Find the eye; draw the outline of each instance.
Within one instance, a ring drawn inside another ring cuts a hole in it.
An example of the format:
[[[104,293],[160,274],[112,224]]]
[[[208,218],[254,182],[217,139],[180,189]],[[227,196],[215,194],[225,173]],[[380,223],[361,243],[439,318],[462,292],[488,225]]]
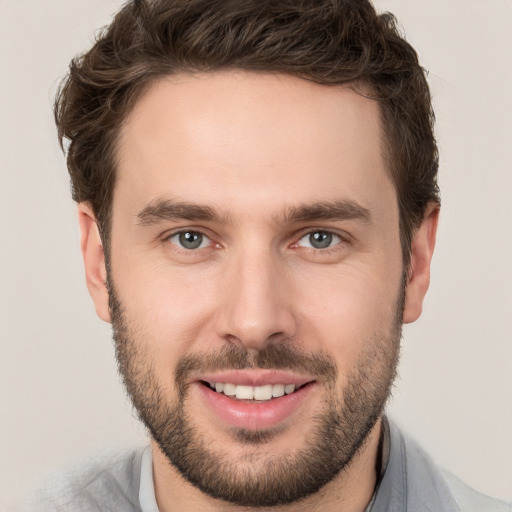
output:
[[[312,248],[315,249],[326,249],[338,244],[342,241],[340,236],[328,231],[319,231],[321,230],[308,233],[301,238],[298,243],[299,246]]]
[[[170,242],[179,247],[184,249],[191,250],[200,249],[208,246],[212,242],[205,235],[200,232],[194,231],[182,231],[172,235],[168,239]]]

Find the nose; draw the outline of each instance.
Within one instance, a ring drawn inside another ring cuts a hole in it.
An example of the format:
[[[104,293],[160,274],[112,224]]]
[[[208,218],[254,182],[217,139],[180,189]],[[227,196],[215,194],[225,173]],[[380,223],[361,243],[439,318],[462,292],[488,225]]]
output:
[[[224,287],[220,292],[222,296],[221,305],[217,313],[216,324],[217,334],[228,341],[241,345],[248,349],[260,350],[272,341],[294,337],[296,330],[296,320],[291,307],[291,297],[286,273],[283,262],[278,262],[279,258],[262,251],[250,254],[242,255],[230,262],[229,269],[224,276]]]

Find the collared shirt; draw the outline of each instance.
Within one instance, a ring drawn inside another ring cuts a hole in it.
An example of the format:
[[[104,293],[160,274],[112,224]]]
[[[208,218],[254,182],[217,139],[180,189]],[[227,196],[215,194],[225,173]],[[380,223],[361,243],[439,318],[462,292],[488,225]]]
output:
[[[385,470],[366,512],[512,512],[512,505],[485,496],[468,487],[454,476],[440,470],[426,453],[413,441],[402,433],[393,423],[389,421],[388,442],[381,443],[385,451],[389,447],[389,458],[382,457],[382,466]],[[109,457],[80,467],[53,482],[42,491],[36,492],[24,510],[36,512],[159,512],[154,490],[151,449],[147,447]]]

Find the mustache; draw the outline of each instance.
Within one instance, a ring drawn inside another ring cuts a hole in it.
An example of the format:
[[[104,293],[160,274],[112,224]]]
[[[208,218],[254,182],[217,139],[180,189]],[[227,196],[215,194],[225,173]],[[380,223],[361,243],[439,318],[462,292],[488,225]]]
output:
[[[284,343],[272,343],[257,351],[250,351],[238,345],[228,345],[208,354],[192,354],[182,357],[178,363],[175,372],[175,380],[178,389],[183,390],[191,373],[199,371],[210,371],[257,369],[286,370],[311,374],[315,375],[318,379],[327,383],[334,383],[338,375],[338,370],[333,358],[321,352],[315,353],[306,353]]]

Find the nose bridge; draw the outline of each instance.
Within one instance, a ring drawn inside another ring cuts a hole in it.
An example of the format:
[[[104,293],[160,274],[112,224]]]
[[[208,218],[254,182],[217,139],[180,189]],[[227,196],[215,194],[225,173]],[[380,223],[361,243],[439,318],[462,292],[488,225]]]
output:
[[[279,257],[270,247],[264,245],[252,244],[237,250],[230,262],[226,275],[226,287],[222,309],[219,313],[219,335],[242,344],[247,348],[262,349],[272,338],[293,336],[295,329],[295,323],[286,292],[286,275]]]

